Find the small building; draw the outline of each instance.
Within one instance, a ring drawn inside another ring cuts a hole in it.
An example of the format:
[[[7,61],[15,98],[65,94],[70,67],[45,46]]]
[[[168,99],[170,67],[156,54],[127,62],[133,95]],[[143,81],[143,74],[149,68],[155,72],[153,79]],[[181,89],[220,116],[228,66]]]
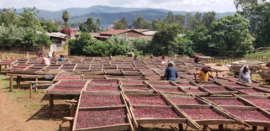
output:
[[[52,43],[50,47],[50,51],[52,52],[56,51],[54,52],[59,51],[63,51],[64,49],[65,44],[66,46],[66,39],[68,36],[68,35],[58,32],[55,32],[51,33],[46,33],[49,37],[50,35],[50,39]]]
[[[52,43],[49,48],[47,48],[43,46],[42,48],[42,52],[46,54],[50,51],[53,52],[60,52],[64,51],[64,47],[66,44],[66,40],[68,36],[68,35],[58,32],[56,32],[50,33],[46,32],[46,35],[50,37],[50,40]],[[37,34],[42,34],[42,32],[38,31],[37,30]]]
[[[109,31],[114,30],[114,25],[112,24],[108,26],[108,29]]]
[[[152,40],[153,34],[151,36],[150,34],[146,35],[143,33],[150,31],[149,29],[127,29],[125,30],[113,30],[105,32],[101,32],[100,35],[93,37],[96,38],[98,40],[104,41],[110,39],[111,37],[112,36],[118,34],[118,35],[123,37],[127,37],[128,40],[133,40],[139,38],[143,38],[148,40]]]

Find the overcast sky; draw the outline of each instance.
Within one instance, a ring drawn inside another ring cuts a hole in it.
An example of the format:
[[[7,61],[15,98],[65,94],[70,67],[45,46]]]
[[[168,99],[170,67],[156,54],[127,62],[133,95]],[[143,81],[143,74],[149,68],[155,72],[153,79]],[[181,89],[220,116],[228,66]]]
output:
[[[234,0],[0,0],[0,8],[6,8],[13,7],[17,8],[28,7],[32,7],[34,6],[38,8],[38,9],[42,9],[56,11],[62,9],[73,7],[87,8],[88,7],[98,5],[102,5],[118,7],[129,7],[156,8],[160,8],[175,11],[212,11],[221,12],[236,11],[235,7],[233,3]]]

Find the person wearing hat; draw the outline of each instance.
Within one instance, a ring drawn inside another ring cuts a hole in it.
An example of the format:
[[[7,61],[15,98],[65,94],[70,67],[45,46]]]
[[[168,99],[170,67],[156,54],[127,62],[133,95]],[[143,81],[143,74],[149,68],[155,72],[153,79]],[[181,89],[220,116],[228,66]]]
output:
[[[30,58],[29,57],[29,52],[27,52],[26,55],[26,59]]]
[[[61,54],[59,60],[59,61],[63,61],[64,59],[64,55]]]
[[[172,61],[171,60],[168,64],[168,66],[165,72],[165,75],[162,77],[161,78],[163,81],[167,76],[167,80],[174,81],[176,81],[176,78],[178,78],[178,74],[176,68],[172,67],[174,66],[174,62]]]
[[[202,68],[199,72],[194,73],[194,76],[197,83],[201,82],[208,81],[209,76],[215,80],[213,81],[217,81],[215,79],[210,72],[211,68],[209,65],[206,65],[203,67]],[[199,75],[199,80],[198,82],[197,75]]]

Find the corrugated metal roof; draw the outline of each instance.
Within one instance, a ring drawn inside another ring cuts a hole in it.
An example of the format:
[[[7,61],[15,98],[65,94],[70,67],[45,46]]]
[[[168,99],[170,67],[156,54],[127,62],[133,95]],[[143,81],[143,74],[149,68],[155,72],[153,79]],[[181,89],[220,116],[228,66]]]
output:
[[[147,32],[142,32],[142,34],[149,36],[153,36],[157,31],[145,31]]]
[[[54,32],[50,33],[46,32],[46,35],[51,37],[64,38],[67,36],[69,36],[60,32]],[[42,32],[38,31],[35,32],[38,34],[42,34]]]
[[[130,31],[130,29],[126,30],[113,30],[105,32],[101,32],[100,34],[107,35],[111,35],[120,34]]]
[[[98,35],[100,36],[94,36],[94,38],[106,38],[108,39],[112,36],[104,36]]]

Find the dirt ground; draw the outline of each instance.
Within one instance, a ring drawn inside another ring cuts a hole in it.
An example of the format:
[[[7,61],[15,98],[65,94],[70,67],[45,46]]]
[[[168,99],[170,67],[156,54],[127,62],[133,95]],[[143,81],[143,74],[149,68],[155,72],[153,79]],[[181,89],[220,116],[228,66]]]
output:
[[[70,105],[65,103],[65,99],[73,99],[69,96],[63,97],[56,97],[57,100],[54,101],[55,104],[53,112],[54,117],[50,118],[48,114],[48,104],[49,102],[47,96],[44,94],[42,89],[39,89],[38,92],[35,92],[32,99],[29,98],[29,87],[22,87],[22,89],[18,89],[14,85],[14,90],[13,92],[9,92],[9,79],[1,73],[0,76],[0,131],[69,131],[69,122],[63,122],[63,117],[69,116],[69,109]],[[142,125],[136,130],[141,131],[171,131],[178,130],[178,124],[159,124],[157,125]],[[235,131],[240,130],[251,130],[251,128],[244,128],[243,126],[233,125],[226,125],[225,129],[230,131],[235,130]],[[215,64],[209,64],[213,68],[223,70],[228,70],[227,66],[217,67],[216,68]],[[209,130],[213,131],[218,130],[218,126],[209,126]],[[183,124],[184,129],[193,130],[189,127],[186,128],[186,124]],[[14,79],[14,84],[16,86],[16,79]],[[199,130],[203,130],[201,126]],[[259,130],[263,130],[260,127]]]

